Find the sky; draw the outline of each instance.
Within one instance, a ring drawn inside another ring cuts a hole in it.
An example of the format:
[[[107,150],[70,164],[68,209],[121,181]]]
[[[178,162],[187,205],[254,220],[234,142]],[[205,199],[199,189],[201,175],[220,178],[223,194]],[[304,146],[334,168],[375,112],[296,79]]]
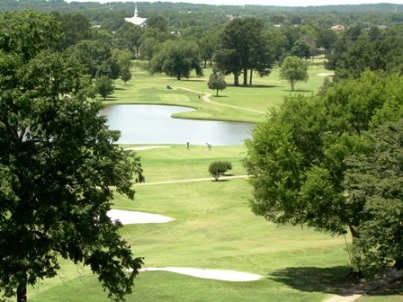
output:
[[[403,4],[403,0],[304,0],[300,1],[296,0],[151,0],[147,1],[145,0],[141,0],[137,2],[171,2],[175,3],[179,2],[192,3],[202,4],[219,5],[242,5],[249,4],[264,5],[287,6],[312,6],[335,5],[360,4],[392,3],[393,4]],[[104,3],[109,2],[135,2],[137,1],[121,0],[71,0],[68,2],[75,1],[87,1]]]

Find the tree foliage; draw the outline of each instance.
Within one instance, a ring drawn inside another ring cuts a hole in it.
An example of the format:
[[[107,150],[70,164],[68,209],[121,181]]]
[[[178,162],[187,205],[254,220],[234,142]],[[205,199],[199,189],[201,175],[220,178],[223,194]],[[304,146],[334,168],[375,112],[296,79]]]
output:
[[[134,153],[128,153],[117,146],[119,132],[108,130],[105,117],[98,114],[103,105],[94,99],[94,90],[79,62],[68,54],[52,52],[53,47],[61,37],[57,22],[49,15],[31,12],[7,13],[0,18],[0,237],[0,289],[5,297],[17,296],[17,302],[25,302],[27,285],[34,285],[41,279],[56,276],[62,258],[91,267],[92,271],[98,275],[103,287],[109,291],[109,297],[119,301],[131,291],[134,279],[142,263],[142,259],[133,257],[130,246],[119,235],[120,223],[109,218],[106,212],[110,211],[114,190],[133,198],[132,177],[135,172],[142,181],[142,171],[139,159]]]
[[[112,94],[114,90],[113,81],[106,76],[102,76],[98,78],[97,77],[96,84],[95,82],[97,91],[102,97],[105,100],[106,97]]]
[[[200,64],[199,49],[198,45],[194,42],[179,40],[175,41],[169,40],[164,43],[160,52],[157,53],[150,62],[150,72],[153,73],[163,72],[169,76],[175,76],[179,81],[182,77],[189,78],[191,70],[195,70],[197,76],[202,76],[203,74],[202,68]]]
[[[224,174],[228,171],[232,169],[232,165],[230,162],[226,161],[215,161],[210,164],[208,170],[210,174],[214,177],[215,181],[218,181],[220,176]]]
[[[263,36],[263,25],[262,21],[254,17],[238,18],[231,21],[224,29],[221,35],[221,41],[219,49],[216,53],[215,60],[217,68],[227,74],[234,74],[234,85],[239,85],[239,76],[243,73],[243,85],[248,85],[248,71],[253,72],[253,70],[258,71],[261,76],[269,74],[274,59],[273,55],[269,53],[269,49],[266,41]],[[251,85],[251,77],[250,82]]]
[[[308,79],[308,71],[307,73],[308,66],[306,62],[299,58],[294,56],[292,56],[284,59],[280,69],[280,77],[287,80],[290,84],[291,86],[291,90],[294,91],[296,83],[299,81],[304,81],[305,83]]]
[[[226,84],[224,74],[222,73],[217,73],[216,69],[212,71],[214,72],[210,75],[208,83],[208,88],[214,90],[216,90],[216,96],[218,96],[218,94],[219,90],[223,90],[226,88]]]
[[[280,110],[274,110],[265,122],[257,125],[252,134],[252,139],[246,141],[247,150],[245,164],[253,190],[253,198],[250,204],[253,212],[277,224],[305,225],[330,234],[342,234],[349,230],[353,237],[353,245],[360,236],[360,227],[363,223],[371,220],[371,216],[365,210],[365,198],[349,198],[346,194],[348,188],[345,182],[345,175],[347,168],[347,158],[364,150],[365,143],[362,134],[390,121],[396,121],[403,117],[403,78],[396,74],[388,76],[381,72],[373,72],[365,71],[359,79],[342,81],[329,88],[325,95],[310,97],[299,96],[286,99]]]
[[[360,224],[358,231],[360,236],[356,239],[354,264],[369,275],[384,273],[387,267],[392,266],[399,270],[403,269],[403,236],[401,224],[403,217],[403,118],[398,121],[380,126],[373,131],[364,133],[367,140],[365,149],[360,153],[348,158],[345,184],[348,194],[348,199],[353,200],[360,199],[365,203],[364,210],[368,218]]]
[[[71,54],[84,66],[86,67],[86,73],[90,75],[91,79],[98,78],[96,77],[106,76],[113,79],[117,79],[119,76],[119,65],[116,58],[112,57],[112,52],[109,43],[99,40],[82,40],[71,48],[69,49]]]

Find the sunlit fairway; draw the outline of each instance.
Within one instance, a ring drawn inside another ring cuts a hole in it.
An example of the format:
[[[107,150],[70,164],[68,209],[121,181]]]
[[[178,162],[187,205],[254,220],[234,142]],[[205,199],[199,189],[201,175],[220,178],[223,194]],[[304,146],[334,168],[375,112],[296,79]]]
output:
[[[137,104],[157,104],[178,105],[192,107],[199,110],[176,115],[176,117],[255,122],[264,120],[266,114],[270,108],[278,106],[283,101],[284,97],[297,94],[310,95],[315,94],[322,85],[325,75],[330,73],[324,69],[321,63],[323,58],[313,60],[309,69],[309,81],[305,82],[297,82],[295,92],[291,91],[289,83],[285,80],[279,78],[279,67],[274,67],[270,75],[262,78],[255,74],[253,78],[253,86],[233,86],[233,76],[226,76],[227,88],[219,93],[217,98],[214,91],[207,88],[207,82],[212,69],[206,69],[202,78],[192,76],[188,79],[179,80],[162,75],[156,75],[152,76],[145,70],[135,66],[133,70],[133,77],[126,85],[120,80],[115,81],[116,91],[105,103],[110,104],[130,103]],[[205,102],[201,96],[212,93],[210,100],[223,106],[215,105]],[[172,89],[166,89],[167,84],[171,85]],[[234,106],[239,108],[228,107],[224,105]],[[246,110],[254,110],[255,112]]]
[[[174,218],[171,222],[159,224],[138,224],[126,225],[121,229],[122,236],[131,244],[134,255],[144,257],[145,267],[152,268],[172,267],[231,270],[261,275],[261,280],[243,282],[210,280],[164,271],[141,272],[136,281],[133,294],[127,297],[127,301],[296,301],[323,301],[346,286],[342,279],[348,272],[349,260],[344,237],[335,237],[299,227],[289,226],[278,227],[255,215],[249,210],[248,201],[251,197],[251,188],[245,178],[214,181],[208,172],[208,166],[212,161],[221,160],[231,161],[233,168],[228,174],[236,176],[246,175],[241,162],[246,153],[243,145],[215,147],[210,151],[204,146],[191,146],[191,150],[186,150],[185,145],[164,145],[164,148],[156,148],[137,151],[141,158],[147,185],[136,184],[136,199],[132,201],[121,195],[116,195],[113,208],[159,214]],[[201,96],[214,92],[208,90],[206,81],[211,71],[205,70],[205,77],[179,81],[161,75],[153,76],[135,67],[132,80],[125,85],[120,81],[116,82],[117,91],[106,103],[110,104],[127,103],[171,104],[195,107],[198,111],[182,114],[194,118],[251,121],[260,121],[264,119],[268,108],[278,106],[285,96],[291,95],[289,84],[285,81],[279,80],[277,69],[267,78],[254,78],[254,87],[236,87],[230,86],[217,97],[209,97],[212,101],[225,105],[231,105],[263,112],[259,113],[204,102]],[[29,301],[110,301],[89,268],[62,261],[62,268],[56,278],[41,282],[29,291]],[[312,94],[322,85],[324,69],[320,67],[311,67],[309,83],[297,83],[297,93]],[[193,180],[203,178],[209,180],[172,183],[160,183],[168,181]],[[165,89],[168,82],[173,86],[172,90]],[[233,80],[227,77],[227,84]]]
[[[128,297],[128,301],[212,301],[265,301],[269,295],[271,301],[321,301],[339,290],[342,278],[348,271],[348,255],[344,250],[345,246],[344,237],[332,237],[311,230],[288,226],[277,227],[261,218],[253,215],[248,207],[248,200],[251,196],[251,189],[245,179],[234,179],[216,182],[212,180],[197,182],[151,185],[156,182],[210,177],[207,171],[209,163],[217,159],[226,159],[233,163],[232,175],[245,175],[241,163],[245,151],[242,146],[215,147],[210,153],[205,146],[195,146],[189,151],[183,146],[174,145],[167,148],[138,151],[144,166],[147,185],[136,185],[136,199],[131,201],[122,196],[116,196],[114,208],[160,214],[175,218],[172,222],[161,224],[136,224],[123,226],[122,235],[132,246],[134,255],[145,257],[145,267],[184,267],[231,270],[262,275],[262,280],[247,282],[234,282],[202,279],[170,272],[157,271],[143,272],[137,277],[133,295]],[[47,280],[29,291],[30,301],[108,301],[95,276],[91,276],[90,268],[63,263],[59,276],[51,280]]]

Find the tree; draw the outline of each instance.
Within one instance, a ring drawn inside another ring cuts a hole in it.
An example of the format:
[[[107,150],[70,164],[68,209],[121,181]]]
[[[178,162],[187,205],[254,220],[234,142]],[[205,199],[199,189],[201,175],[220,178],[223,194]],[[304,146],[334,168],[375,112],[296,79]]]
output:
[[[294,45],[291,51],[292,56],[295,56],[306,60],[310,58],[311,54],[311,49],[308,43],[303,40],[297,40]]]
[[[127,50],[118,50],[114,49],[112,53],[113,56],[118,63],[119,67],[119,71],[120,77],[124,82],[126,86],[126,84],[127,80],[128,82],[132,77],[131,69],[132,65],[132,60],[133,56],[131,52]]]
[[[365,202],[364,211],[369,218],[360,224],[358,231],[360,235],[354,248],[354,264],[368,275],[373,275],[384,273],[387,268],[392,266],[399,270],[403,269],[403,240],[401,226],[403,218],[403,118],[398,121],[381,126],[369,132],[364,133],[367,139],[367,146],[364,151],[349,158],[345,180],[349,200],[361,199]]]
[[[226,161],[215,161],[210,164],[208,170],[210,174],[214,177],[215,181],[218,181],[219,177],[224,174],[228,171],[232,169],[232,165],[230,162]]]
[[[97,92],[102,96],[105,101],[105,99],[106,97],[113,93],[114,90],[113,81],[106,76],[102,76],[98,78],[97,77],[96,84]]]
[[[160,72],[163,72],[169,76],[175,76],[179,80],[183,77],[189,78],[191,70],[195,70],[198,77],[203,75],[202,67],[200,66],[199,49],[197,43],[181,40],[173,41],[169,40],[164,43],[160,52],[157,53],[150,62],[150,71],[152,74]]]
[[[237,18],[231,21],[224,29],[221,35],[221,44],[214,59],[217,68],[222,71],[227,75],[232,73],[234,76],[234,85],[239,85],[239,76],[243,73],[243,85],[248,85],[248,70],[253,73],[253,69],[257,70],[261,76],[268,74],[274,59],[274,57],[269,53],[269,49],[263,35],[263,22],[257,18],[251,17],[246,18]]]
[[[218,43],[218,37],[216,32],[210,31],[209,31],[202,36],[198,42],[201,52],[201,57],[204,62],[204,68],[207,68],[207,62],[212,62]]]
[[[328,54],[332,48],[333,44],[338,40],[337,32],[329,28],[323,28],[325,29],[320,29],[318,32],[317,41],[318,47],[323,47],[325,50],[326,54]]]
[[[143,27],[127,22],[117,30],[114,36],[114,43],[118,48],[123,49],[127,49],[133,52],[136,59],[138,59],[139,55],[139,48],[141,44],[141,36],[145,31]]]
[[[62,25],[63,35],[61,48],[64,50],[71,46],[72,46],[79,42],[79,41],[89,39],[91,36],[91,30],[90,32],[91,25],[88,19],[84,16],[80,14],[62,14],[58,12],[52,12],[56,19],[60,21]]]
[[[287,80],[290,84],[291,86],[291,90],[294,91],[296,83],[299,81],[303,81],[305,82],[307,81],[309,76],[308,75],[307,68],[308,70],[308,64],[298,57],[292,56],[290,57],[285,58],[281,66],[280,73],[280,77]]]
[[[123,82],[124,80],[124,82],[126,86],[126,82],[130,80],[132,78],[132,74],[130,68],[128,67],[124,67],[121,71],[121,78]]]
[[[94,41],[90,40],[82,40],[70,49],[70,53],[77,58],[80,63],[85,66],[87,70],[87,74],[89,74],[92,79],[102,76],[107,76],[110,78],[114,79],[118,78],[119,74],[119,68],[117,60],[113,58],[110,46],[109,44],[103,41],[97,40]]]
[[[113,299],[120,300],[131,291],[135,277],[142,264],[142,258],[134,258],[131,249],[119,233],[120,223],[110,219],[107,214],[115,191],[134,198],[132,179],[134,172],[140,182],[143,178],[139,159],[135,154],[124,151],[116,144],[120,133],[108,129],[105,117],[99,114],[102,104],[94,99],[94,91],[79,62],[68,54],[52,52],[53,46],[58,44],[60,33],[57,21],[49,15],[29,11],[14,13],[5,13],[0,19],[0,141],[0,286],[4,297],[17,296],[17,302],[26,302],[27,286],[34,285],[41,279],[55,277],[60,267],[60,259],[67,259],[90,267]]]
[[[273,56],[275,61],[280,64],[283,60],[287,52],[287,49],[289,42],[286,35],[284,33],[282,28],[280,28],[274,27],[269,30],[265,32],[264,31],[263,37],[267,42],[269,50],[269,51]]]
[[[403,77],[397,74],[387,76],[382,72],[372,72],[366,71],[357,80],[343,80],[328,88],[325,95],[308,97],[298,96],[287,98],[279,110],[274,110],[268,117],[266,121],[257,125],[252,134],[252,138],[246,141],[247,155],[244,162],[253,190],[253,198],[250,202],[252,212],[278,224],[304,225],[329,234],[343,234],[349,231],[352,236],[353,247],[357,244],[357,239],[361,236],[360,227],[365,222],[371,223],[371,217],[365,210],[365,199],[347,197],[348,186],[345,182],[345,174],[347,170],[347,158],[361,153],[365,146],[362,134],[390,121],[397,121],[403,117]]]
[[[216,90],[216,96],[218,96],[218,94],[219,90],[223,90],[226,88],[226,84],[224,76],[224,74],[220,73],[218,74],[216,70],[213,70],[213,73],[210,75],[208,83],[208,88],[214,90]]]

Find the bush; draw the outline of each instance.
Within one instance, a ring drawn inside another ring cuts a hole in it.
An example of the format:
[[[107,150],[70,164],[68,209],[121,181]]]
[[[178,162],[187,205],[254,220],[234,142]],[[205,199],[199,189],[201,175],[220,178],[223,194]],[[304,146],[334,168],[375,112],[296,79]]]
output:
[[[232,165],[230,162],[226,161],[216,161],[211,163],[208,170],[210,174],[214,177],[215,181],[218,181],[219,177],[224,174],[228,171],[232,169]]]

